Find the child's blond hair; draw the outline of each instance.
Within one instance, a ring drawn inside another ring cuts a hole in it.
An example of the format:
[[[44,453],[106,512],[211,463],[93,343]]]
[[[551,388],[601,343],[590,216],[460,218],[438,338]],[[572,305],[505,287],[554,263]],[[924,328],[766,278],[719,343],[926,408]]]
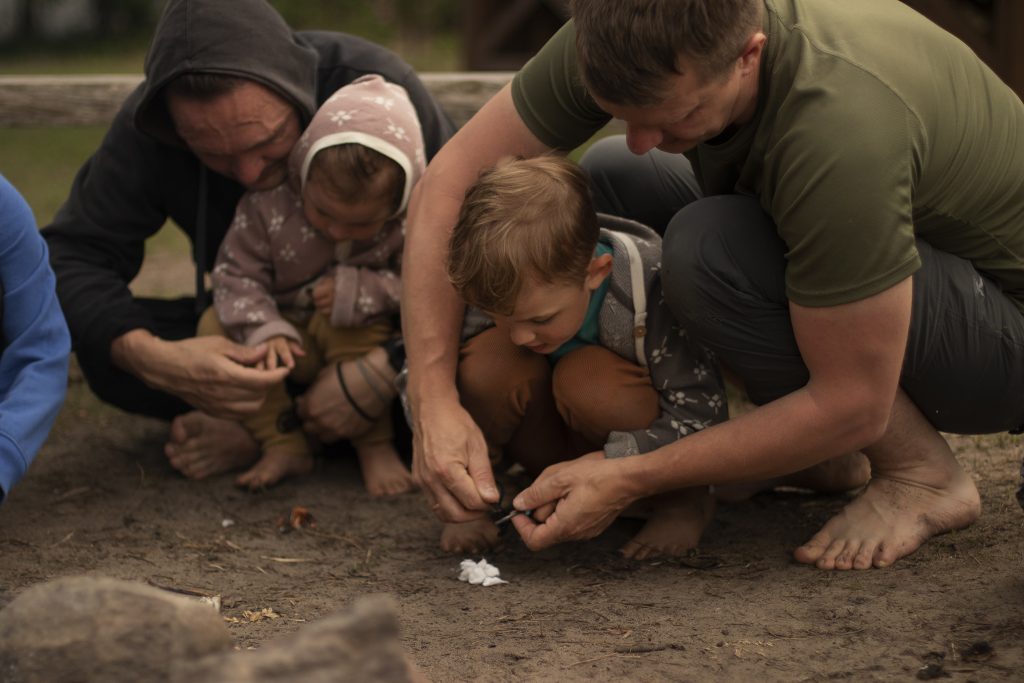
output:
[[[582,284],[598,240],[599,230],[586,172],[563,157],[544,156],[530,159],[506,159],[483,173],[468,190],[449,242],[447,270],[450,281],[466,302],[487,312],[510,316],[523,283],[529,278],[548,284]]]
[[[392,211],[397,211],[401,202],[404,190],[405,176],[402,167],[392,159],[369,147],[354,143],[346,143],[327,147],[317,152],[309,166],[306,182],[325,183],[325,189],[337,200],[347,203],[352,203],[370,198],[377,198],[388,201]]]

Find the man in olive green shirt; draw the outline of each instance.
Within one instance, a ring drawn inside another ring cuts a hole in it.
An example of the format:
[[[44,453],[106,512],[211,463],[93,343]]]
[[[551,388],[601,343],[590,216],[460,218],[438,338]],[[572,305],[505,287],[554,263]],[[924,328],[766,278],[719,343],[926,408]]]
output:
[[[442,518],[469,519],[495,497],[478,430],[457,404],[452,372],[459,305],[435,271],[443,260],[444,239],[464,183],[500,156],[572,149],[614,116],[627,124],[626,140],[606,142],[590,162],[600,207],[666,228],[663,262],[666,299],[685,328],[710,346],[741,379],[758,409],[641,457],[605,461],[594,455],[552,467],[514,501],[517,508],[538,511],[512,520],[532,549],[601,532],[633,499],[692,485],[768,479],[859,449],[870,459],[873,477],[865,492],[796,552],[797,560],[828,569],[883,567],[912,552],[931,535],[970,524],[980,514],[979,494],[938,431],[980,433],[1021,429],[1024,414],[1024,104],[963,44],[897,1],[868,0],[852,3],[803,0],[575,0],[571,22],[437,155],[411,210],[404,310],[415,440],[414,470]]]

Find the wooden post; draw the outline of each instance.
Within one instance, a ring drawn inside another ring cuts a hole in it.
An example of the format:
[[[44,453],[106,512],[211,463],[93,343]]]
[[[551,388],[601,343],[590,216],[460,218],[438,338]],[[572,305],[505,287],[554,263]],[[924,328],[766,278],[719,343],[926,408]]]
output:
[[[0,127],[48,127],[108,125],[125,99],[142,81],[141,76],[123,75],[92,75],[88,76],[0,76]],[[421,73],[421,79],[443,108],[458,126],[463,125],[490,97],[511,80],[512,72],[448,73]]]

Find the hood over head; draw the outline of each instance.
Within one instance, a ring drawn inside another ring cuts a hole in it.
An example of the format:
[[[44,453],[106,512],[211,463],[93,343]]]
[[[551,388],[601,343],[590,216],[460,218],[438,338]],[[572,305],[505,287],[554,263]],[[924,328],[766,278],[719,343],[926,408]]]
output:
[[[326,100],[317,112],[293,149],[289,161],[289,179],[297,192],[301,193],[306,181],[311,163],[317,152],[332,146],[354,143],[370,148],[396,162],[404,171],[404,185],[401,202],[395,215],[401,215],[405,210],[413,187],[424,171],[425,155],[422,131],[416,111],[404,87],[385,81],[380,75],[367,75],[359,78],[338,90]]]
[[[175,78],[186,73],[211,73],[248,79],[266,86],[296,107],[303,126],[316,111],[316,53],[312,48],[301,43],[276,10],[264,0],[169,0],[158,23],[144,66],[145,78],[142,95],[134,116],[135,125],[141,131],[165,143],[185,146],[176,132],[161,94],[164,87]]]

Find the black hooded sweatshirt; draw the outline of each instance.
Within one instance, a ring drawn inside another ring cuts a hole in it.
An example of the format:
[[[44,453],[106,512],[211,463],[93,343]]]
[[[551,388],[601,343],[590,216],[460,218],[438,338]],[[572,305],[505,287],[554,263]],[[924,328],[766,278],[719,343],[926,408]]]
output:
[[[159,230],[170,217],[190,238],[197,267],[209,272],[244,188],[234,181],[205,169],[175,133],[160,90],[177,76],[189,72],[210,72],[246,78],[267,86],[295,106],[304,129],[321,103],[339,88],[366,74],[378,74],[406,89],[420,118],[428,159],[434,155],[454,131],[454,127],[410,67],[390,51],[356,36],[326,31],[293,32],[266,0],[170,0],[165,8],[145,63],[145,79],[122,105],[100,147],[77,173],[69,197],[50,225],[43,229],[57,277],[57,292],[78,352],[109,359],[112,340],[137,327],[156,333],[156,324],[147,308],[135,301],[127,286],[142,266],[145,240]]]

